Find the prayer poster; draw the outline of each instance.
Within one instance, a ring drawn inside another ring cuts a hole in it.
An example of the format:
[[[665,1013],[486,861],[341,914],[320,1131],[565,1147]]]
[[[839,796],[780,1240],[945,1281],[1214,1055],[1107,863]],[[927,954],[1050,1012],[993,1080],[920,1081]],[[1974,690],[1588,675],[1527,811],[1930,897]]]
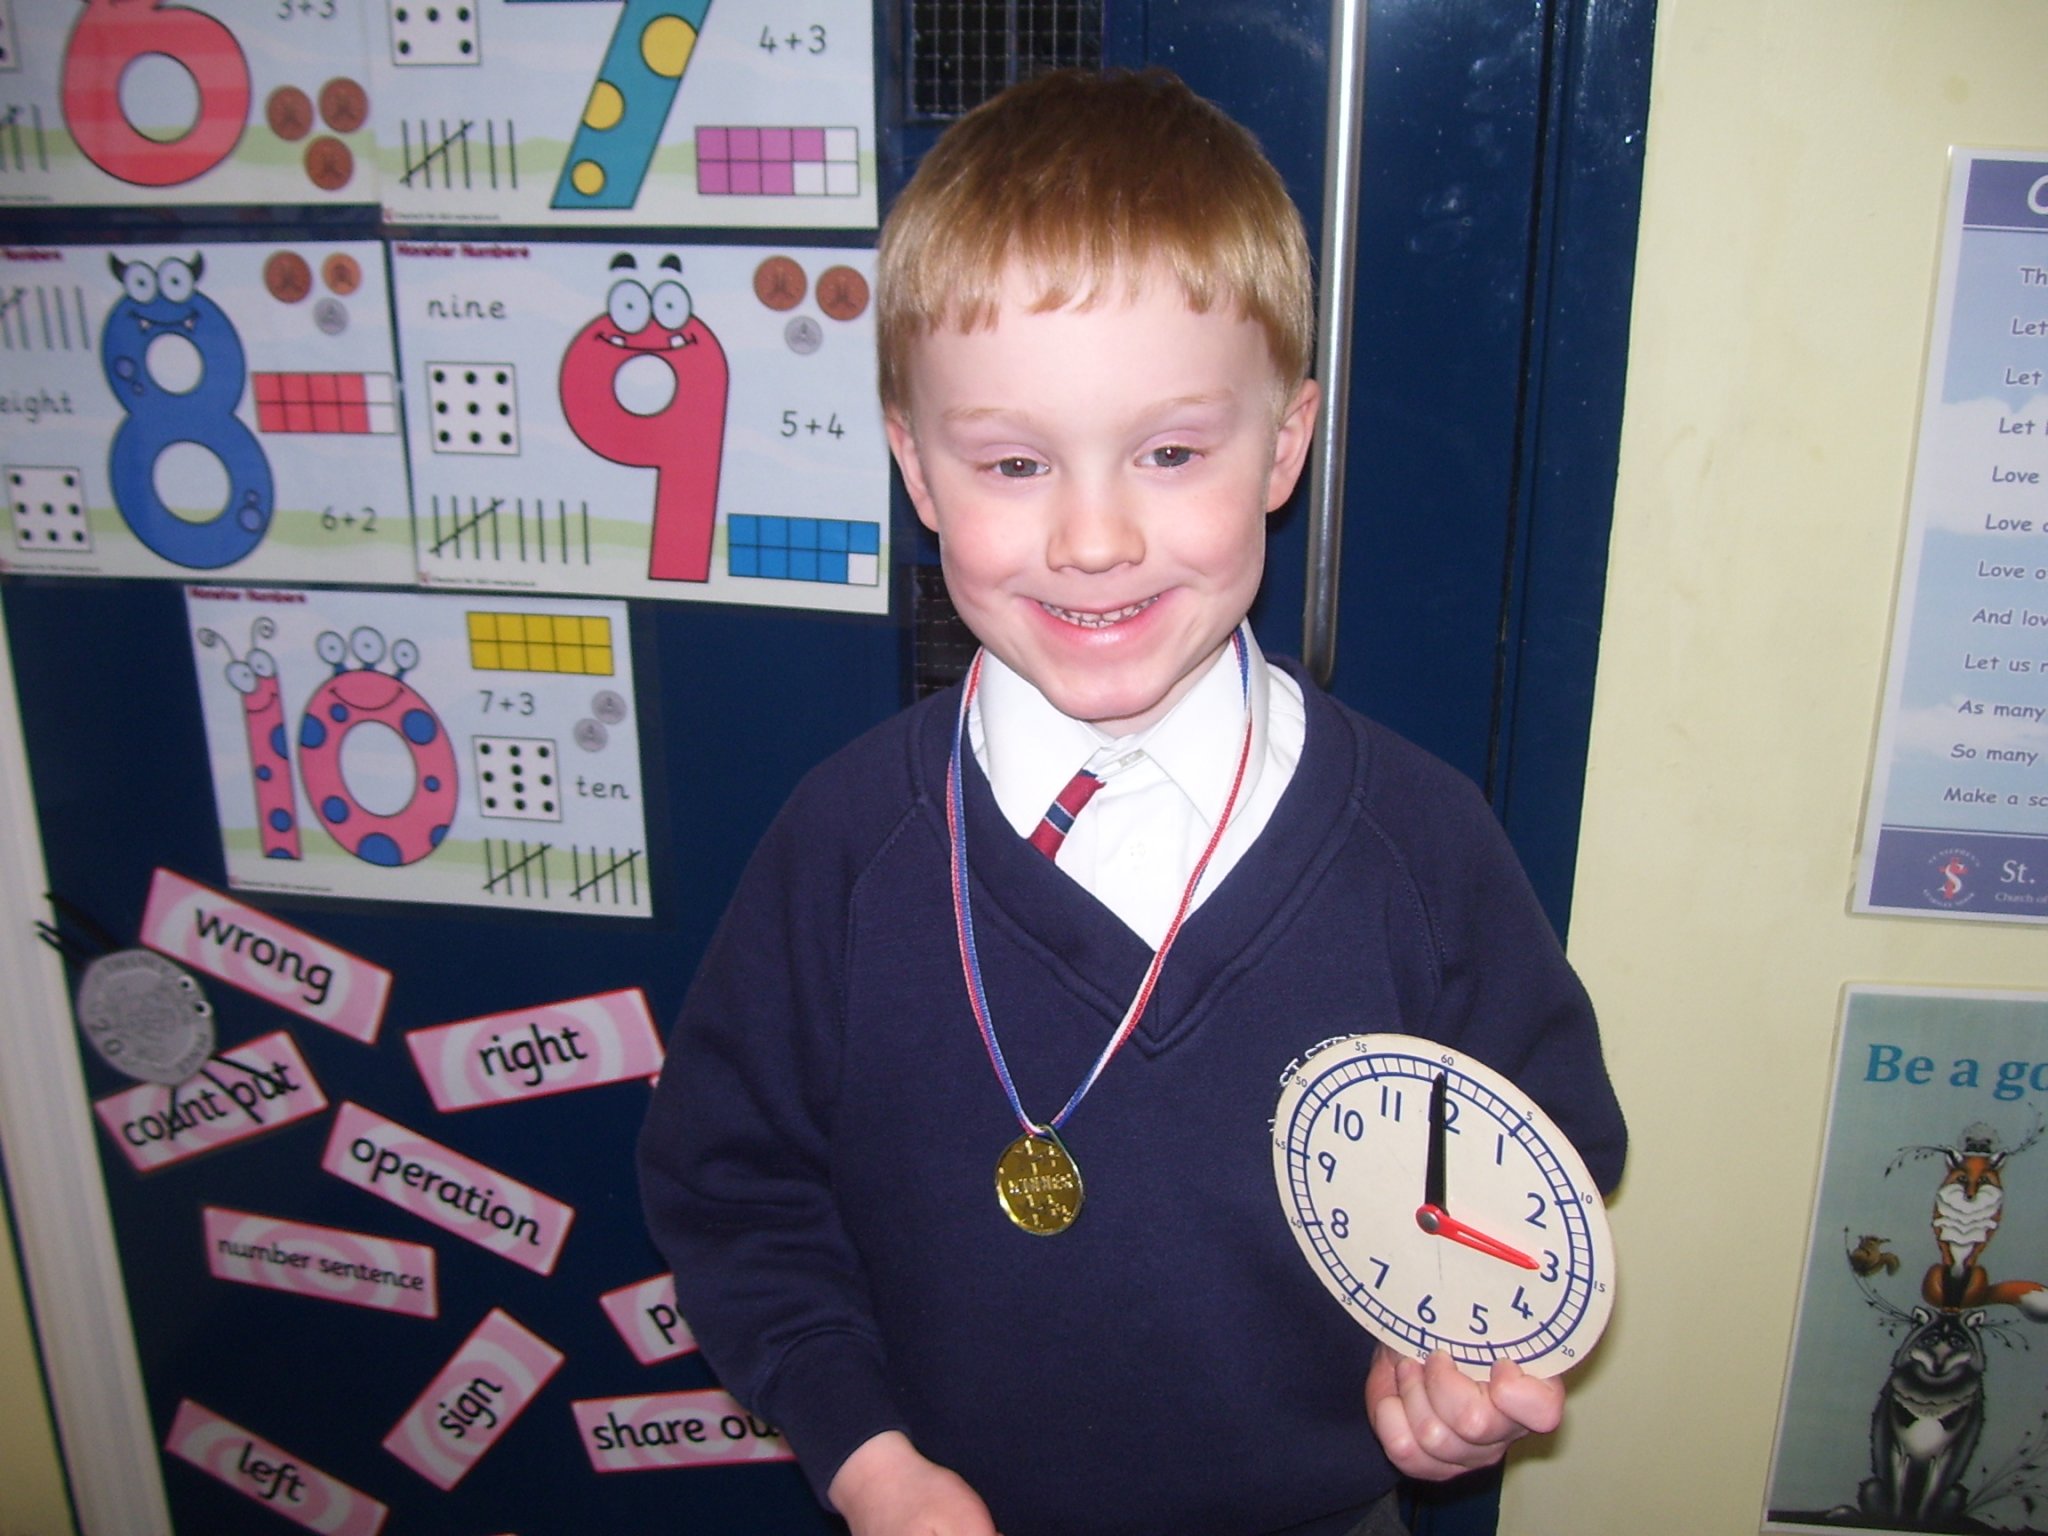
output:
[[[711,0],[474,0],[462,5],[423,6],[408,0],[371,0],[371,90],[380,107],[373,126],[386,218],[395,223],[865,229],[876,223],[872,7],[864,0],[807,0],[778,10]]]
[[[2048,921],[2048,480],[2048,153],[1955,151],[1883,715],[1862,841],[1856,910],[1974,920]]]
[[[0,247],[0,347],[9,361],[0,389],[0,464],[9,506],[0,570],[40,575],[189,577],[216,572],[231,579],[412,584],[411,517],[383,250],[377,242],[290,238],[248,243]]]
[[[1851,986],[1845,999],[1807,1261],[1767,1500],[1765,1529],[1776,1531],[1872,1530],[1951,1533],[2048,1530],[2048,1282],[2048,994]]]
[[[186,603],[229,884],[233,889],[633,917],[652,915],[636,706],[624,603],[408,593],[189,586]]]
[[[824,248],[396,240],[391,253],[404,377],[420,579],[422,584],[724,602],[876,613],[887,611],[888,456],[874,390],[873,251]]]
[[[203,0],[173,4],[144,0],[0,0],[0,203],[35,205],[376,204],[377,197],[363,28],[368,0]]]

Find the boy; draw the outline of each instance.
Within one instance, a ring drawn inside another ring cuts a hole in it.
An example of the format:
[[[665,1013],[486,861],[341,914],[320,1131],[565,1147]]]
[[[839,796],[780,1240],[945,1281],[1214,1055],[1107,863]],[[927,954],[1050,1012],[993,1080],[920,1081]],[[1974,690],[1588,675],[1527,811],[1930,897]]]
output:
[[[889,217],[880,262],[881,389],[889,439],[918,516],[937,533],[951,597],[985,649],[968,681],[871,732],[809,776],[763,841],[691,990],[642,1141],[648,1216],[706,1356],[740,1400],[781,1426],[816,1487],[861,1536],[1344,1534],[1385,1529],[1396,1471],[1438,1478],[1497,1460],[1513,1437],[1557,1424],[1563,1388],[1504,1367],[1487,1384],[1375,1350],[1300,1259],[1273,1187],[1269,1123],[1287,1063],[1333,1034],[1396,1030],[1439,1038],[1511,1074],[1561,1122],[1604,1187],[1618,1176],[1624,1138],[1588,1007],[1489,811],[1468,782],[1259,656],[1244,619],[1262,573],[1264,520],[1297,481],[1315,416],[1308,261],[1298,215],[1250,137],[1167,75],[1051,76],[1004,93],[945,135]]]

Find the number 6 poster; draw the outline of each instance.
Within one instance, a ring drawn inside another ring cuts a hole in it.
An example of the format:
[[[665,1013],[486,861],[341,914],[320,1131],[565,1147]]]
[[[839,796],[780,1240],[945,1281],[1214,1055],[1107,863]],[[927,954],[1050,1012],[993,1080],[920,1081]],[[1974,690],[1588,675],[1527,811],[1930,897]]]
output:
[[[21,0],[0,0],[0,203],[58,205],[376,204],[364,38],[365,0]]]

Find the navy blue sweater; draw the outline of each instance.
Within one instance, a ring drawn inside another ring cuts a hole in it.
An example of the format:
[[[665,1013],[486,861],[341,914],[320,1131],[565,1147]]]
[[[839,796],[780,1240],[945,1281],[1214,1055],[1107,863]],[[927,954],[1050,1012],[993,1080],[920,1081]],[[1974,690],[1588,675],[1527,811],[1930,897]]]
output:
[[[994,1161],[1018,1132],[965,1002],[949,889],[943,782],[958,692],[937,695],[871,732],[807,776],[757,851],[689,993],[641,1141],[642,1186],[651,1230],[675,1271],[680,1306],[720,1379],[744,1404],[781,1427],[819,1490],[860,1442],[893,1427],[980,1492],[1005,1536],[1223,1536],[1340,1531],[1395,1481],[1361,1406],[1372,1342],[1302,1261],[1274,1189],[1269,1128],[1284,1068],[1334,1034],[1393,1030],[1437,1038],[1511,1075],[1561,1123],[1604,1188],[1618,1180],[1626,1140],[1588,1004],[1492,814],[1468,780],[1304,682],[1308,732],[1298,769],[1266,830],[1182,929],[1145,1018],[1063,1131],[1086,1184],[1086,1208],[1070,1231],[1045,1238],[1012,1227],[994,1197]],[[1144,941],[1007,827],[970,756],[965,791],[978,948],[993,1017],[1026,1111],[1043,1119],[1065,1102],[1120,1019],[1151,957]]]

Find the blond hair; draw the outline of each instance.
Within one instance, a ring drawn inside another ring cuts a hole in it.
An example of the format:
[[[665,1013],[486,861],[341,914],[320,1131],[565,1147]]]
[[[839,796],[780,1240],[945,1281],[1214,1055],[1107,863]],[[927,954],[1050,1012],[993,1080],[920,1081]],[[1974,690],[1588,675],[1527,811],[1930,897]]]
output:
[[[1280,178],[1249,132],[1165,70],[1055,73],[1010,88],[963,117],[940,138],[892,209],[881,237],[878,286],[879,383],[884,409],[899,413],[908,407],[908,364],[914,342],[943,326],[969,331],[994,322],[1005,271],[1018,263],[1042,285],[1038,310],[1098,302],[1115,285],[1133,285],[1152,269],[1171,274],[1197,313],[1225,303],[1264,330],[1279,383],[1288,393],[1306,376],[1315,327],[1309,257],[1301,219]]]

